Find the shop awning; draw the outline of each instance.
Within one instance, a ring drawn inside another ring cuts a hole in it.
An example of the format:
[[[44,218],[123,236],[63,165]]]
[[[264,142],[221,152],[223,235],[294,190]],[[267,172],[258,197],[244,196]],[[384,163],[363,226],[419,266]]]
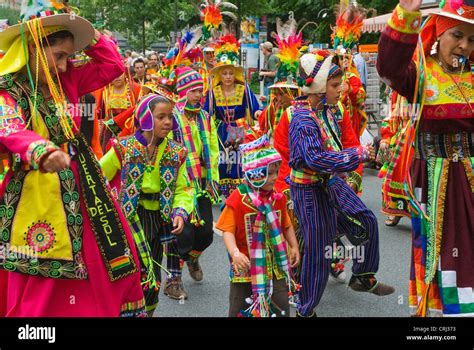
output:
[[[387,14],[371,18],[365,19],[362,29],[362,33],[372,33],[381,32],[385,27],[388,21],[392,14],[392,13]],[[423,18],[432,13],[438,13],[440,10],[438,6],[434,8],[427,8],[421,10]]]

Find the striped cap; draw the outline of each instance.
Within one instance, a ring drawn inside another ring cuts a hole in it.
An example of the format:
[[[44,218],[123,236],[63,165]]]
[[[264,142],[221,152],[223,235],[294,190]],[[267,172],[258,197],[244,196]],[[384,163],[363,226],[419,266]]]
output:
[[[176,91],[178,94],[180,100],[187,97],[186,96],[188,92],[199,88],[203,88],[204,82],[202,76],[196,71],[188,67],[178,67],[175,72],[177,80],[176,85]]]
[[[267,181],[268,175],[268,167],[273,163],[281,161],[282,159],[279,153],[271,146],[267,135],[265,135],[254,141],[240,145],[240,149],[242,158],[242,170],[247,181],[253,186],[257,188],[264,186]]]

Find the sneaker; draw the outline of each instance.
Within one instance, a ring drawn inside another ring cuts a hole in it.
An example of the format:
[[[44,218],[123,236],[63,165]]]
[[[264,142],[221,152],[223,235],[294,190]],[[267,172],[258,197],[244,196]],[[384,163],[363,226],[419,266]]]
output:
[[[338,258],[333,258],[330,268],[330,277],[336,281],[340,283],[345,283],[346,279],[346,274],[344,270],[345,268],[344,261]]]
[[[194,262],[192,262],[188,261],[187,264],[190,276],[194,281],[198,282],[202,281],[203,277],[203,272],[198,260],[197,258]]]
[[[289,305],[295,308],[296,308],[298,303],[299,303],[299,296],[296,292],[295,294],[292,294],[289,298]]]
[[[182,283],[181,277],[172,277],[166,281],[164,292],[165,295],[172,299],[179,300],[185,300],[189,297],[184,289],[183,281]]]
[[[340,283],[345,283],[346,279],[346,275],[345,271],[340,269],[330,267],[330,277],[334,280]]]
[[[373,275],[368,275],[358,276],[352,275],[348,285],[352,290],[360,292],[367,292],[372,293],[379,296],[384,296],[392,294],[395,290],[394,287],[377,281],[376,277]]]

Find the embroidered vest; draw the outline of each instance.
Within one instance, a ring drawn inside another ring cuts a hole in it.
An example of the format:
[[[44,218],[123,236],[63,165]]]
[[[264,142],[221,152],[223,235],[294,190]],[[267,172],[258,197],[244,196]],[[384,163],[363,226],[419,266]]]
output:
[[[119,201],[126,217],[130,220],[135,216],[142,187],[143,179],[147,162],[146,151],[146,147],[137,140],[134,135],[118,142],[114,146],[121,159],[123,165],[121,176],[121,189],[119,195]],[[169,223],[171,220],[171,215],[173,207],[173,202],[179,170],[181,166],[186,159],[187,153],[186,149],[181,145],[170,139],[166,139],[162,142],[167,142],[167,144],[160,162],[160,211],[164,222]]]
[[[472,72],[464,72],[460,77],[458,73],[451,77],[446,73],[442,69],[432,58],[427,58],[427,80],[425,84],[425,96],[419,132],[417,136],[415,151],[415,158],[420,159],[427,159],[432,157],[449,159],[456,162],[474,157],[474,142],[472,142],[474,135],[471,131],[463,131],[468,129],[469,122],[474,118],[471,108],[474,104],[474,90],[472,84]],[[449,129],[445,124],[441,127],[437,126],[449,119]]]

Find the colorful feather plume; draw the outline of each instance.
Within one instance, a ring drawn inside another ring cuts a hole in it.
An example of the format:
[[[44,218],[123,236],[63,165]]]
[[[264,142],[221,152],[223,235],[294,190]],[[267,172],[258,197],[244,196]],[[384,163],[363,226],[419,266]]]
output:
[[[282,38],[278,35],[276,36],[276,40],[278,44],[279,54],[278,52],[277,56],[280,60],[281,64],[278,70],[277,75],[277,80],[283,77],[292,76],[296,79],[298,71],[299,59],[303,51],[307,49],[307,47],[303,45],[302,32],[295,34],[293,31],[286,39]]]
[[[203,3],[202,3],[199,9],[200,15],[203,22],[202,31],[203,35],[202,37],[202,41],[208,40],[211,36],[213,30],[217,30],[223,22],[223,15],[227,16],[233,19],[233,20],[237,20],[237,16],[233,13],[229,11],[221,11],[221,9],[226,8],[232,9],[234,11],[238,9],[235,5],[229,2],[223,2],[219,0],[207,0]]]
[[[173,73],[175,69],[181,66],[190,66],[201,63],[204,58],[201,48],[196,45],[201,40],[202,31],[201,27],[196,27],[183,34],[182,38],[177,42],[174,48],[170,49],[163,60],[163,65],[160,71],[160,76],[167,78],[172,79],[174,75]]]
[[[362,33],[363,21],[365,17],[365,10],[352,3],[350,4],[346,1],[342,0],[338,8],[338,14],[336,20],[336,26],[332,28],[333,32],[331,36],[333,44],[333,48],[337,50],[349,50],[357,44]]]

